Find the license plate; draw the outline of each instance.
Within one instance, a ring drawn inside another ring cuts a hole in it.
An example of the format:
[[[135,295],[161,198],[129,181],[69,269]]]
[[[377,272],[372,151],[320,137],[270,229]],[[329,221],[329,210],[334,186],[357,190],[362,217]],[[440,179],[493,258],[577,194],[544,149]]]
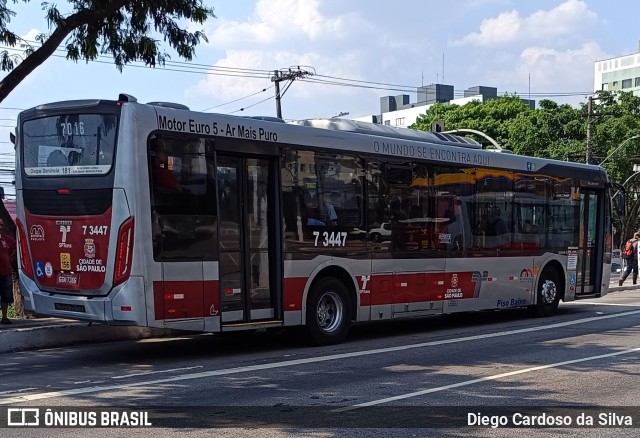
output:
[[[71,273],[59,272],[56,278],[56,283],[59,285],[68,285],[77,286],[78,284],[78,274],[76,273]]]
[[[55,309],[58,310],[65,311],[78,312],[85,313],[85,309],[84,305],[77,305],[62,303],[54,303]]]

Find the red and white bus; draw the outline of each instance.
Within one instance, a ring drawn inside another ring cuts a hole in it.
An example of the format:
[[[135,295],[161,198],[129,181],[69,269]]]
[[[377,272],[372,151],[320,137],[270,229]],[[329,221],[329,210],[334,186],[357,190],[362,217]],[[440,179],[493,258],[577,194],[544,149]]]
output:
[[[240,117],[191,111],[182,105],[162,103],[141,104],[129,95],[120,95],[117,101],[89,100],[45,104],[20,113],[16,133],[16,178],[20,268],[19,277],[26,310],[38,314],[105,323],[213,332],[305,325],[315,342],[326,344],[342,341],[352,323],[480,310],[527,307],[544,316],[554,314],[560,301],[603,296],[608,291],[611,257],[611,207],[608,177],[602,167],[521,156],[505,151],[487,150],[470,138],[440,133],[420,132],[346,120],[315,120],[286,123],[279,119]]]

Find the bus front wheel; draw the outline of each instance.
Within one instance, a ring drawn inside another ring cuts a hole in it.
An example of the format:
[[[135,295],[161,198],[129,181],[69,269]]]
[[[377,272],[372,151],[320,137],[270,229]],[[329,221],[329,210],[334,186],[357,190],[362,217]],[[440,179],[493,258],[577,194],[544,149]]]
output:
[[[311,338],[317,345],[326,345],[335,344],[341,342],[346,336],[350,327],[350,307],[348,297],[348,291],[342,282],[334,278],[327,277],[319,280],[311,289],[307,303],[307,327]]]
[[[537,316],[544,317],[550,316],[556,313],[562,292],[562,284],[558,272],[554,269],[545,269],[541,274],[537,290],[537,303],[531,308]]]

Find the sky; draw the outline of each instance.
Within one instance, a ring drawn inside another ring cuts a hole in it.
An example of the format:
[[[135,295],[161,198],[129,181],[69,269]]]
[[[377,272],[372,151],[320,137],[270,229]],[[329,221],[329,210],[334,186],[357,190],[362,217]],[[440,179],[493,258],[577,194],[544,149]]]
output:
[[[202,25],[189,25],[190,30],[203,30],[209,39],[197,47],[195,59],[187,64],[175,54],[164,68],[130,64],[121,74],[107,56],[91,63],[67,61],[62,51],[47,60],[0,103],[0,181],[8,195],[14,193],[8,174],[1,170],[13,167],[13,145],[8,141],[19,111],[44,103],[72,99],[117,99],[118,93],[130,93],[141,102],[164,101],[183,103],[193,110],[252,116],[276,116],[273,80],[273,70],[300,70],[310,73],[292,83],[281,81],[283,119],[327,118],[348,112],[347,118],[380,113],[380,97],[407,93],[415,103],[417,87],[437,83],[453,85],[456,98],[467,88],[480,85],[498,88],[499,95],[516,93],[537,100],[545,98],[574,105],[584,103],[593,86],[594,61],[639,52],[640,28],[637,24],[637,3],[630,0],[517,0],[459,0],[447,2],[424,0],[203,0],[217,15]],[[7,4],[16,13],[7,28],[31,42],[37,34],[50,32],[39,2]],[[72,12],[69,4],[61,0],[57,4],[62,13]]]

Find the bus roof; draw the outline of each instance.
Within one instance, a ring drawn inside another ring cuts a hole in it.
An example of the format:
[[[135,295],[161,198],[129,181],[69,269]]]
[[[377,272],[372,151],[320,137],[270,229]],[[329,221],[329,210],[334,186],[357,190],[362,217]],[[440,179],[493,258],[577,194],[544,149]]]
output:
[[[428,141],[438,143],[444,142],[454,144],[457,146],[468,147],[476,149],[482,149],[482,145],[476,141],[470,138],[456,135],[424,131],[419,131],[407,128],[399,128],[367,122],[363,122],[349,119],[307,119],[288,122],[291,124],[310,127],[357,133],[402,139],[422,141]]]

